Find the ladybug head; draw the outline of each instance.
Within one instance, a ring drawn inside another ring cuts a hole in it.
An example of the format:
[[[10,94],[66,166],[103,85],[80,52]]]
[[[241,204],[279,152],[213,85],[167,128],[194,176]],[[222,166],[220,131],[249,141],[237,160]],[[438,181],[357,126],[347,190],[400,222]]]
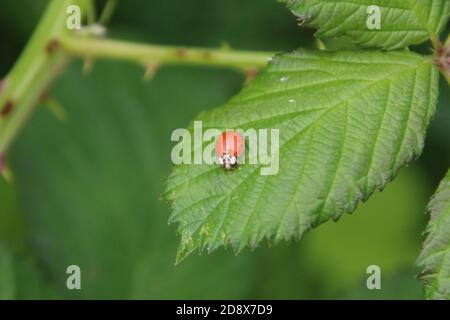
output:
[[[215,151],[218,158],[219,164],[223,166],[227,170],[238,166],[238,157],[243,153],[245,143],[242,135],[236,132],[232,131],[225,131],[219,135],[217,139]]]

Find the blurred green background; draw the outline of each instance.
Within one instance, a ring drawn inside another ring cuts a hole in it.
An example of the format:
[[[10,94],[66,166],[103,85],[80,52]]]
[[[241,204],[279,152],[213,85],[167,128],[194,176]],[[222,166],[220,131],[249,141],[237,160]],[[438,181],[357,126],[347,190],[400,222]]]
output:
[[[164,67],[150,83],[142,80],[144,70],[136,65],[118,62],[96,61],[91,74],[82,74],[82,62],[73,61],[51,91],[69,115],[64,122],[59,121],[44,107],[38,108],[6,158],[15,175],[15,183],[9,184],[0,176],[0,299],[63,298],[226,299],[347,299],[419,299],[423,297],[421,284],[415,277],[414,263],[419,252],[426,219],[424,211],[427,202],[450,163],[450,91],[442,80],[438,112],[430,128],[423,156],[406,169],[382,192],[377,193],[351,216],[345,216],[337,223],[329,222],[308,234],[299,242],[284,243],[271,248],[266,246],[235,256],[231,250],[222,249],[210,255],[194,255],[174,267],[178,239],[175,226],[168,226],[169,206],[159,199],[170,170],[171,131],[185,126],[197,113],[224,103],[241,88],[244,78],[240,73],[219,69],[183,67]],[[293,16],[276,0],[132,0],[120,2],[110,27],[110,36],[152,43],[216,47],[225,42],[237,49],[282,51],[313,45],[312,31],[299,28]],[[0,3],[0,77],[6,74],[26,43],[46,4],[45,0],[7,0]],[[66,287],[66,267],[72,264],[80,265],[82,272],[82,289],[70,291]],[[366,287],[366,267],[372,264],[380,265],[382,273],[382,289],[370,291]]]

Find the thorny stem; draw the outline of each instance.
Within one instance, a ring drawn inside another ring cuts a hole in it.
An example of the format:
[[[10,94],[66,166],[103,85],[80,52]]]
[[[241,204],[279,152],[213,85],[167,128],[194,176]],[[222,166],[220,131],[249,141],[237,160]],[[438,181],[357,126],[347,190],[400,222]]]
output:
[[[258,69],[266,66],[268,59],[275,53],[267,52],[241,51],[225,49],[194,48],[145,44],[140,44],[124,41],[88,38],[63,37],[57,40],[61,48],[66,52],[75,56],[93,58],[106,58],[118,60],[126,60],[136,62],[146,66],[150,65],[173,64],[194,65],[228,67],[246,71],[253,69]]]
[[[67,7],[72,4],[78,5],[89,23],[93,23],[95,12],[92,0],[52,0],[31,39],[18,61],[6,78],[0,81],[0,157],[3,157],[13,140],[17,135],[32,111],[61,70],[68,59],[73,56],[83,57],[88,60],[96,58],[107,58],[132,61],[145,65],[148,74],[153,73],[160,64],[181,64],[228,67],[246,71],[250,76],[266,65],[268,59],[274,53],[264,52],[236,51],[225,49],[214,49],[192,48],[139,44],[128,42],[78,36],[66,28]],[[116,2],[112,0],[106,8],[102,19],[106,21],[111,15]]]
[[[50,39],[68,34],[69,30],[65,28],[67,15],[66,11],[68,6],[73,4],[78,5],[87,16],[93,9],[91,0],[53,0],[49,4],[34,34],[11,71],[2,82],[0,93],[0,155],[4,157],[4,154],[37,103],[43,94],[60,71],[67,59],[66,53],[55,49],[54,43]]]

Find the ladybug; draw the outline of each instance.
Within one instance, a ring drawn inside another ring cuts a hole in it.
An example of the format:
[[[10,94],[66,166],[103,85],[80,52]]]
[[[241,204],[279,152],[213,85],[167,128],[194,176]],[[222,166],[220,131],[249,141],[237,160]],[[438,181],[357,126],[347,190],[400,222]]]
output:
[[[215,148],[215,152],[219,163],[223,168],[227,170],[238,167],[238,157],[243,153],[245,145],[245,141],[241,134],[233,131],[225,131],[218,136]]]

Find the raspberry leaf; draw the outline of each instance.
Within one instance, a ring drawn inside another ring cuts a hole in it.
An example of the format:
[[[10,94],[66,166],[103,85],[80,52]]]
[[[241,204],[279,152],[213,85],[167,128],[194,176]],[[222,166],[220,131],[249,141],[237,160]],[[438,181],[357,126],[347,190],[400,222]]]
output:
[[[445,26],[450,15],[450,1],[445,0],[328,0],[287,0],[287,6],[298,19],[300,24],[318,29],[316,36],[326,38],[346,38],[363,47],[380,48],[391,50],[419,44],[439,34]],[[380,23],[379,28],[369,28],[367,21],[371,21],[374,16],[373,6],[378,6],[380,15]]]
[[[422,152],[426,128],[436,108],[438,73],[430,58],[406,52],[324,52],[308,50],[276,56],[266,69],[225,106],[200,115],[196,120],[201,120],[204,128],[231,129],[280,129],[279,170],[276,175],[261,175],[261,165],[243,164],[236,170],[229,172],[214,164],[182,164],[175,167],[169,179],[165,197],[171,200],[173,212],[170,221],[179,223],[181,238],[178,261],[196,249],[211,251],[222,245],[231,245],[237,253],[246,246],[254,247],[264,239],[274,242],[301,237],[306,231],[331,219],[337,220],[343,213],[353,213],[359,201],[365,201],[377,189],[382,189],[397,173],[400,168]]]
[[[441,182],[435,194],[429,204],[428,208],[430,215],[430,220],[426,229],[426,239],[417,263],[421,270],[420,277],[424,283],[425,289],[425,295],[427,299],[450,299],[450,232],[450,169],[444,178]]]

